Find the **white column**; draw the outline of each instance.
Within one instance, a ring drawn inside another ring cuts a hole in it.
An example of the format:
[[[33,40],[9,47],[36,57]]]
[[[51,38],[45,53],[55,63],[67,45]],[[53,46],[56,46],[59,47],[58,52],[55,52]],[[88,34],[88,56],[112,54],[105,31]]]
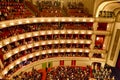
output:
[[[90,45],[90,49],[93,50],[95,45],[96,34],[93,34],[91,38],[92,40],[92,44]],[[94,22],[93,25],[93,32],[97,30],[98,24],[98,22]]]
[[[4,68],[4,66],[0,58],[0,68]]]
[[[110,40],[110,36],[108,35],[106,35],[104,39],[103,48],[103,49],[107,51],[109,47]]]
[[[93,30],[96,31],[98,26],[98,22],[94,22],[93,25]]]
[[[92,42],[90,46],[90,49],[93,50],[95,45],[95,41],[96,35],[94,33],[91,38],[92,40]]]
[[[114,23],[108,23],[107,26],[107,31],[112,31],[113,29]]]

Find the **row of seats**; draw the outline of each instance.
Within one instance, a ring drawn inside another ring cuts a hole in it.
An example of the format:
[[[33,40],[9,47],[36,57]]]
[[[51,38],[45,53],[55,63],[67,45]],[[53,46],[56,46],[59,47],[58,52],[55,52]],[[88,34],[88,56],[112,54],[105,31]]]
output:
[[[56,34],[52,35],[44,35],[32,37],[19,40],[8,44],[2,47],[2,50],[4,54],[11,50],[23,45],[30,44],[34,42],[42,41],[45,40],[43,41],[50,40],[62,40],[63,39],[65,40],[72,39],[70,40],[74,39],[78,40],[77,39],[79,40],[82,39],[82,40],[86,39],[87,40],[91,40],[91,35],[86,35],[88,34],[84,35],[72,34],[61,34],[55,35]],[[87,47],[86,45],[84,48]],[[78,45],[80,45],[79,42]],[[83,48],[82,46],[81,48]]]
[[[99,65],[95,63],[94,65],[93,63],[93,67],[92,72],[93,73],[92,77],[98,80],[115,80],[114,74],[112,74],[112,70],[109,68],[103,68],[99,66],[101,65]]]
[[[111,11],[100,11],[99,13],[99,17],[110,18],[111,18],[115,17],[115,13]]]
[[[88,44],[53,44],[51,45],[46,45],[40,46],[36,46],[32,48],[27,48],[29,49],[23,50],[21,51],[16,54],[15,54],[8,58],[3,60],[4,67],[5,67],[13,61],[17,60],[19,58],[32,53],[38,51],[45,50],[58,49],[69,48],[73,49],[71,48],[84,48],[89,49],[90,45]],[[96,56],[92,55],[94,56],[92,57],[101,58],[101,56]],[[99,55],[101,55],[100,53]],[[86,57],[88,57],[87,55]],[[84,52],[83,51],[83,53],[84,53]],[[77,54],[77,53],[76,52],[76,54]]]
[[[72,3],[67,6],[66,9],[63,9],[63,7],[61,7],[61,3],[57,1],[54,2],[54,3],[50,1],[38,1],[38,5],[39,9],[37,11],[37,8],[35,9],[35,6],[31,3],[29,1],[25,1],[25,3],[24,5],[23,1],[21,4],[18,0],[18,2],[15,1],[11,2],[7,1],[9,2],[6,1],[6,2],[1,1],[3,2],[0,2],[0,21],[12,19],[24,18],[31,17],[39,16],[40,17],[61,17],[65,16],[72,17],[72,16],[77,17],[87,17],[91,16],[89,15],[87,10],[84,10],[84,8],[81,8],[81,5],[83,5],[82,3],[78,3],[76,6],[76,8],[74,4],[74,3]],[[25,5],[26,3],[26,6],[28,6],[30,8],[31,5],[31,11],[27,8],[26,9]],[[32,10],[34,12],[31,12]],[[34,9],[32,9],[33,7]],[[73,6],[74,5],[74,8]]]
[[[22,3],[24,0],[0,0],[0,2],[18,2]]]
[[[89,80],[90,76],[91,72],[90,74],[90,69],[92,69],[88,66],[86,67],[82,67],[68,66],[60,66],[53,68],[48,72],[47,73],[47,79],[45,80]]]
[[[10,74],[11,75],[17,71],[19,69],[23,67],[24,67],[24,66],[36,61],[49,58],[58,57],[69,57],[67,56],[72,57],[74,57],[76,53],[63,53],[55,54],[57,53],[51,54],[53,53],[49,54],[44,54],[40,55],[30,58],[27,59],[23,61],[18,64],[17,64],[12,68],[10,69],[6,75],[6,77],[9,76],[10,78]],[[84,57],[88,56],[88,53],[78,53],[77,52],[78,56]]]
[[[38,5],[40,12],[39,16],[42,17],[63,17],[62,9],[60,5],[61,5],[61,3],[57,1],[40,1],[42,2],[38,1]]]
[[[66,3],[68,4],[65,8],[64,4],[63,7],[59,1],[52,2],[54,1],[43,1],[39,2],[38,0],[38,4],[40,12],[40,16],[45,17],[50,17],[48,16],[55,17],[60,17],[64,16],[73,17],[87,17],[92,16],[87,12],[89,11],[85,10],[83,3],[79,2],[79,3],[74,2],[70,2]],[[44,14],[45,13],[47,14]]]
[[[23,3],[15,2],[0,2],[0,6],[1,4],[0,9],[0,21],[12,19],[25,18],[29,17],[33,17],[35,15],[28,9],[27,9]]]
[[[92,23],[36,23],[38,24],[33,24],[19,25],[6,28],[1,29],[0,32],[0,37],[1,35],[0,40],[8,38],[8,37],[20,34],[27,32],[37,31],[42,30],[61,30],[66,29],[70,30],[68,29],[73,30],[91,30],[92,28]]]
[[[18,75],[14,76],[13,79],[14,80],[22,80],[20,79],[25,80],[42,80],[43,73],[38,70],[37,70],[33,68],[32,71],[27,72],[23,72]]]
[[[61,6],[61,2],[57,1],[38,1],[39,7],[43,9],[48,9],[53,7],[54,8],[60,8]]]

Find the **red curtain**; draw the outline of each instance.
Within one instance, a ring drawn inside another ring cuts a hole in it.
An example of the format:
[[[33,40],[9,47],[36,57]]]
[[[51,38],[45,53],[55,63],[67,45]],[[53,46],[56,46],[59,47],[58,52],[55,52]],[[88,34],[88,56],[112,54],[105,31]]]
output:
[[[64,60],[60,60],[60,66],[64,66]]]
[[[72,60],[71,63],[72,66],[76,66],[76,60]]]

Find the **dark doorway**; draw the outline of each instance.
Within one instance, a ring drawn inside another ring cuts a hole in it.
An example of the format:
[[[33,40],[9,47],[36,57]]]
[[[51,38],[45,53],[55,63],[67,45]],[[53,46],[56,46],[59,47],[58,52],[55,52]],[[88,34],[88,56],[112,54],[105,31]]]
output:
[[[116,64],[116,68],[120,69],[120,50],[119,53],[118,58]]]

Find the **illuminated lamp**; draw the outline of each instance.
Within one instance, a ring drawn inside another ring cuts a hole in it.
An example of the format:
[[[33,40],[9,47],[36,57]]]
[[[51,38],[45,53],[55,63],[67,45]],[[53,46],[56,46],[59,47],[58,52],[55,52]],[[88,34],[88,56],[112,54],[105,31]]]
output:
[[[34,18],[33,22],[37,22],[36,18],[35,20]]]
[[[22,21],[18,21],[18,24],[22,24]]]
[[[12,22],[10,22],[10,25],[13,26],[15,24]]]
[[[68,52],[70,52],[70,49],[65,50]]]
[[[26,20],[26,23],[30,23],[30,21],[28,20]]]
[[[2,24],[3,29],[5,26],[6,28],[6,24]]]

